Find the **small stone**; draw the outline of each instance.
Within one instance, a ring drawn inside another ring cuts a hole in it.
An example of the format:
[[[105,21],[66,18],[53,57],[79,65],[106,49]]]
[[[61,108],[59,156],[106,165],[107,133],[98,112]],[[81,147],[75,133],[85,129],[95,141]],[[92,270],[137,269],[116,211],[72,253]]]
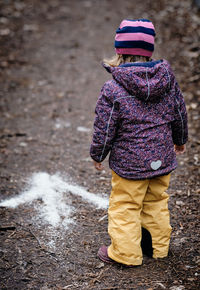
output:
[[[185,289],[185,287],[181,285],[179,286],[173,286],[168,289],[172,290],[181,290]]]
[[[90,129],[85,127],[79,126],[78,128],[77,126],[77,131],[82,132],[90,132]]]
[[[185,205],[186,204],[182,201],[178,201],[180,200],[176,201],[176,205],[183,206],[181,205]]]
[[[95,267],[98,269],[103,268],[104,267],[104,263],[102,262],[101,262]]]
[[[20,141],[19,146],[23,147],[27,147],[27,143],[23,142],[21,142]]]
[[[0,32],[1,37],[2,36],[6,36],[10,34],[11,33],[10,29],[6,28],[5,29],[1,29]]]
[[[33,32],[38,31],[38,26],[34,24],[25,24],[23,28],[24,31]]]

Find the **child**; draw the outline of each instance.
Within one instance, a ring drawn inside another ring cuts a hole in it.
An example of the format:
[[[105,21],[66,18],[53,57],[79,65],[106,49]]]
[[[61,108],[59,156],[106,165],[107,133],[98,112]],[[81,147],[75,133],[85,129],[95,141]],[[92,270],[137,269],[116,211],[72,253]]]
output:
[[[93,139],[90,150],[96,169],[102,170],[102,162],[110,151],[109,164],[112,171],[112,190],[109,202],[108,219],[108,230],[111,240],[111,244],[108,248],[103,245],[98,252],[98,257],[105,262],[112,263],[116,262],[133,266],[142,264],[141,235],[141,227],[149,231],[152,239],[153,258],[162,258],[168,256],[171,228],[169,221],[168,200],[168,194],[164,191],[169,187],[170,173],[177,167],[176,154],[185,153],[185,144],[187,140],[187,115],[183,97],[170,66],[166,60],[150,60],[154,47],[155,30],[151,21],[144,19],[137,20],[123,20],[116,32],[115,45],[117,55],[111,60],[106,62],[104,66],[112,75],[113,79],[104,84],[96,106]]]

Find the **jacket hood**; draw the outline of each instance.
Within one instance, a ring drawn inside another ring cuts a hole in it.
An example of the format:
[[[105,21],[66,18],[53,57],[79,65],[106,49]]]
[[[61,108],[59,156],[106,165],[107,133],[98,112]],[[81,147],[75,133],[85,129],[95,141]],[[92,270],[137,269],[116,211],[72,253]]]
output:
[[[159,61],[140,62],[130,63],[126,63],[117,67],[110,67],[112,66],[103,65],[108,72],[112,74],[114,80],[121,85],[132,95],[146,102],[156,102],[168,92],[170,88],[171,72],[169,63],[165,60],[157,60]]]

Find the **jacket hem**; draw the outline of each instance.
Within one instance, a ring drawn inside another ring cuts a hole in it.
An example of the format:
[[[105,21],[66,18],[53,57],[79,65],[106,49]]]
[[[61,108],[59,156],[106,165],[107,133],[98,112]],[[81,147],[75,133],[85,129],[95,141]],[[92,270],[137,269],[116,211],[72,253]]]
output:
[[[111,171],[112,170],[118,175],[123,178],[134,180],[139,180],[150,179],[161,176],[166,175],[167,175],[173,171],[177,168],[177,166],[173,166],[172,168],[165,170],[157,172],[153,173],[155,174],[148,173],[150,174],[144,173],[146,174],[142,173],[138,175],[135,174],[131,175],[124,174],[112,166],[110,166]]]

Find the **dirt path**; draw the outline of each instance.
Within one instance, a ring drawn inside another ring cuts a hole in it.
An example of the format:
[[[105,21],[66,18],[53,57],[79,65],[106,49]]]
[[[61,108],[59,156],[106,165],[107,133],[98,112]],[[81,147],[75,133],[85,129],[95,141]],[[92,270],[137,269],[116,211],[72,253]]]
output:
[[[0,61],[1,87],[0,110],[0,167],[0,201],[16,195],[27,189],[28,178],[37,172],[44,172],[39,177],[39,184],[45,180],[51,180],[51,187],[44,187],[44,191],[57,192],[63,204],[70,205],[69,224],[65,224],[66,218],[62,213],[58,218],[61,222],[53,225],[46,223],[44,212],[38,215],[40,209],[49,204],[42,194],[30,204],[21,204],[15,208],[0,207],[1,220],[0,225],[0,289],[149,289],[169,289],[173,290],[196,289],[200,288],[198,267],[200,262],[199,245],[198,196],[200,192],[200,137],[199,133],[200,93],[200,69],[199,65],[200,45],[200,17],[196,6],[188,1],[131,1],[107,0],[74,1],[66,0],[28,1],[5,1],[0,4],[0,24],[1,46]],[[96,172],[89,157],[89,153],[95,105],[102,84],[110,77],[99,64],[104,56],[112,56],[114,51],[112,47],[115,30],[123,18],[143,18],[151,18],[155,24],[157,32],[157,42],[155,58],[165,58],[170,61],[185,96],[188,109],[190,136],[187,154],[179,158],[179,169],[173,175],[169,191],[170,196],[171,221],[173,229],[169,258],[157,261],[144,257],[144,266],[131,269],[126,269],[116,266],[104,265],[95,257],[100,244],[109,244],[106,210],[91,203],[92,193],[101,193],[102,200],[106,200],[110,190],[110,174],[107,164],[103,173]],[[59,182],[69,185],[77,186],[73,193],[73,188],[64,193]],[[80,195],[80,185],[88,196],[87,201]],[[61,182],[54,178],[56,173],[60,174]]]

